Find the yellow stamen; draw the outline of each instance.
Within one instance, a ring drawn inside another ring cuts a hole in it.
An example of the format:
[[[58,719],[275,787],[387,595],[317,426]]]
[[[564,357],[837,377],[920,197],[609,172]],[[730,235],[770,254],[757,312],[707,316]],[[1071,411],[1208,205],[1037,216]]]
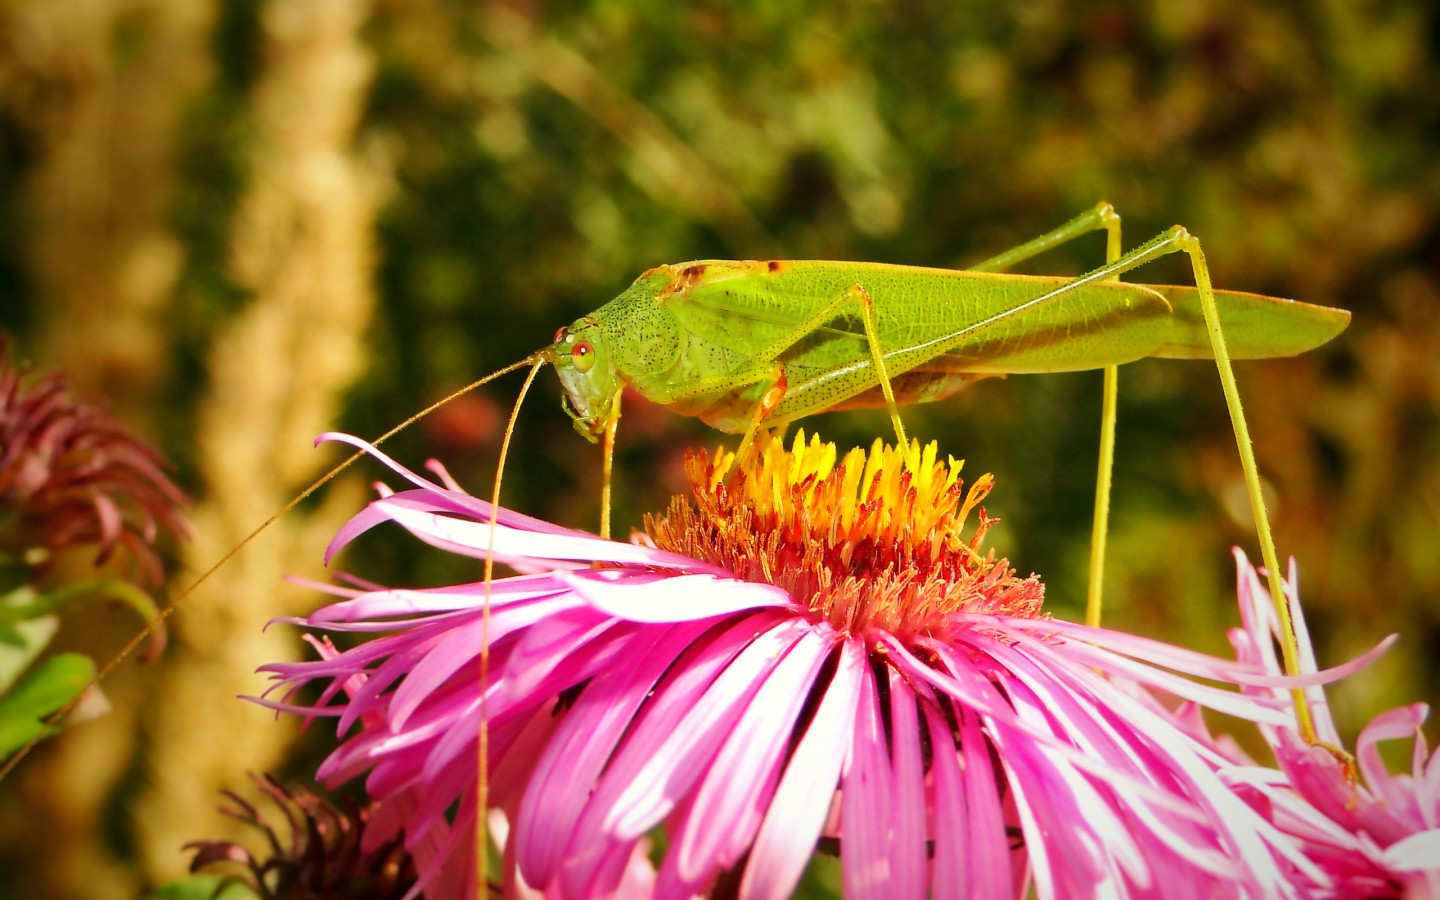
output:
[[[960,611],[1038,616],[1044,590],[1037,577],[1018,579],[1005,561],[978,552],[985,533],[994,522],[980,505],[993,487],[993,476],[983,475],[966,491],[961,477],[962,461],[939,462],[936,443],[892,447],[877,440],[868,452],[854,448],[840,460],[834,445],[800,431],[788,451],[778,440],[762,444],[732,479],[735,456],[720,449],[712,464],[704,453],[686,458],[695,498],[675,498],[665,516],[646,518],[646,530],[658,546],[722,565],[744,579],[780,585],[818,617],[851,634],[877,627],[899,634],[936,633],[949,615]],[[978,518],[968,539],[962,534],[973,512]]]

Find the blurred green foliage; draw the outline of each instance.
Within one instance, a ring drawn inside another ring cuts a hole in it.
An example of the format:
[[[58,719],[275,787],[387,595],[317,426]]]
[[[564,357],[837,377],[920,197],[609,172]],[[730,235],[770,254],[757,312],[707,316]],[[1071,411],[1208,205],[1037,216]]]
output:
[[[1334,344],[1302,359],[1243,364],[1238,375],[1274,506],[1281,554],[1295,554],[1321,662],[1338,663],[1398,629],[1404,640],[1384,661],[1334,691],[1346,734],[1380,709],[1440,695],[1440,365],[1440,13],[1433,4],[1348,0],[1308,3],[869,0],[676,4],[657,0],[492,3],[378,0],[362,30],[375,76],[349,151],[388,180],[375,228],[379,310],[370,335],[370,363],[336,426],[374,436],[453,388],[520,358],[655,264],[705,258],[831,258],[961,267],[1043,232],[1103,198],[1123,214],[1128,247],[1179,221],[1202,239],[1217,285],[1353,309],[1353,327]],[[1225,654],[1224,628],[1234,623],[1232,544],[1256,554],[1235,451],[1213,365],[1148,361],[1122,368],[1107,623]],[[165,222],[184,250],[181,270],[164,306],[170,332],[153,417],[167,452],[195,478],[193,430],[208,376],[207,353],[250,299],[233,274],[230,247],[238,203],[250,183],[255,124],[250,95],[269,64],[262,27],[278,2],[221,0],[208,27],[209,74],[180,106]],[[910,430],[1000,481],[987,506],[1004,520],[992,539],[1019,569],[1043,574],[1057,615],[1076,616],[1083,597],[1100,405],[1098,373],[985,381],[942,404],[905,413]],[[0,82],[0,324],[38,347],[54,300],[26,241],[37,212],[31,182],[55,144],[45,113],[65,73],[25,70],[21,60]],[[552,378],[544,373],[521,418],[503,491],[507,506],[590,529],[598,519],[600,452],[574,435]],[[683,452],[729,438],[633,399],[621,424],[615,494],[620,533],[683,488]],[[516,374],[442,410],[394,441],[390,452],[413,465],[435,455],[474,493],[489,492],[500,432],[520,379]],[[400,540],[373,539],[347,566],[382,582],[475,577]],[[846,446],[889,433],[883,412],[825,415],[805,425]],[[1099,236],[1027,263],[1026,271],[1081,273],[1104,258]],[[147,4],[135,2],[121,35],[155,58],[165,47],[147,39]],[[19,47],[27,37],[13,3],[0,5],[0,39]],[[1166,259],[1128,278],[1187,282],[1182,262]],[[128,77],[121,58],[102,77]]]

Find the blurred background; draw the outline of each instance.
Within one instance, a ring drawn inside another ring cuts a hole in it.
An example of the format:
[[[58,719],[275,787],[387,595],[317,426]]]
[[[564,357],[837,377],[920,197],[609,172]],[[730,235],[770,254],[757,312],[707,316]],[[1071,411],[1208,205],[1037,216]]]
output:
[[[1347,740],[1378,710],[1440,696],[1440,20],[1435,4],[1350,0],[1308,3],[853,0],[820,3],[452,2],[433,0],[0,0],[0,323],[15,358],[66,374],[174,460],[177,479],[193,498],[194,539],[170,548],[171,595],[332,463],[339,451],[310,447],[314,435],[336,427],[373,437],[450,390],[522,357],[655,264],[702,258],[821,258],[962,267],[1050,229],[1103,198],[1117,205],[1129,247],[1178,221],[1202,238],[1216,285],[1348,308],[1355,321],[1338,341],[1305,357],[1237,367],[1284,555],[1295,554],[1321,664],[1338,664],[1396,630],[1403,639],[1384,659],[1330,693]],[[348,473],[260,538],[181,607],[168,655],[151,666],[126,665],[104,686],[117,710],[47,743],[0,787],[0,897],[129,897],[184,870],[184,841],[227,834],[217,791],[247,788],[246,770],[298,775],[326,739],[234,698],[264,689],[254,667],[304,652],[293,628],[261,626],[318,602],[283,576],[324,577],[321,548],[382,473],[370,464]],[[1228,655],[1223,629],[1235,624],[1233,544],[1258,557],[1228,418],[1212,363],[1147,361],[1122,368],[1106,623]],[[993,542],[1021,571],[1042,573],[1054,614],[1078,619],[1083,602],[1100,406],[1100,373],[993,379],[905,417],[913,432],[996,477]],[[508,506],[575,527],[597,527],[601,453],[574,433],[545,372],[521,415],[503,493]],[[683,489],[683,453],[735,440],[631,397],[619,433],[615,511],[620,535]],[[487,493],[518,373],[453,403],[393,441],[389,450],[412,467],[438,456],[472,492]],[[430,583],[478,575],[393,533],[374,537],[338,566],[384,582]],[[134,617],[90,607],[62,630],[68,643],[107,657],[136,629]],[[844,447],[889,434],[884,412],[850,412],[805,423]],[[1098,234],[1026,264],[1024,272],[1079,273],[1104,261]],[[1185,263],[1170,258],[1126,278],[1189,282]]]

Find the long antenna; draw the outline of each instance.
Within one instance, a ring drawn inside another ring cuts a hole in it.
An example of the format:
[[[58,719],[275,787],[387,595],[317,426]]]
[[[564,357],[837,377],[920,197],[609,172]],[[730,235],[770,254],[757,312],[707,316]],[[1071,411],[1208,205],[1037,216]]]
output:
[[[489,638],[495,543],[502,480],[505,463],[520,408],[541,366],[554,360],[548,348],[532,355],[533,364],[514,403],[502,440],[491,497],[489,536],[484,568],[484,588],[481,619],[481,644],[478,663],[479,713],[477,761],[476,834],[475,844],[478,894],[478,884],[488,884],[489,857],[487,812],[488,808],[488,765],[489,735],[486,693],[489,681]]]
[[[39,743],[52,732],[61,719],[70,714],[87,692],[99,683],[166,620],[181,603],[274,522],[289,512],[365,454],[363,450],[357,451],[312,484],[264,521],[162,608],[157,615],[99,670],[82,691],[46,720],[39,732],[0,767],[0,781],[4,780],[29,753]],[[499,377],[531,364],[539,365],[545,358],[541,350],[459,389],[423,409],[372,441],[372,445],[379,445],[424,417],[455,399]]]

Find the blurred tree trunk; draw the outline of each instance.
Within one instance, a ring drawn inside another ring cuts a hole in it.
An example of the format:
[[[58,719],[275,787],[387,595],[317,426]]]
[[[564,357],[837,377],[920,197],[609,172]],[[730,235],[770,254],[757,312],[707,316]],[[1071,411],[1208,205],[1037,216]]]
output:
[[[250,295],[250,303],[215,340],[209,362],[211,383],[198,415],[198,460],[206,496],[193,515],[198,536],[188,550],[189,579],[215,561],[315,477],[335,454],[312,450],[314,436],[335,425],[344,394],[365,367],[363,340],[374,310],[374,213],[384,185],[378,164],[357,157],[353,150],[374,64],[360,36],[369,6],[348,0],[272,0],[261,8],[263,67],[250,104],[255,140],[248,185],[233,223],[232,276]],[[350,491],[332,491],[320,511],[286,516],[196,593],[177,626],[178,645],[150,699],[145,765],[150,783],[134,805],[142,863],[152,881],[173,878],[184,870],[184,841],[227,834],[235,826],[215,813],[220,789],[239,787],[243,771],[275,771],[295,729],[293,719],[277,725],[271,712],[234,698],[264,690],[254,671],[261,664],[294,657],[298,648],[293,629],[259,630],[270,617],[299,611],[315,594],[283,585],[285,574],[317,570],[325,544],[342,520],[362,503],[357,480]]]

